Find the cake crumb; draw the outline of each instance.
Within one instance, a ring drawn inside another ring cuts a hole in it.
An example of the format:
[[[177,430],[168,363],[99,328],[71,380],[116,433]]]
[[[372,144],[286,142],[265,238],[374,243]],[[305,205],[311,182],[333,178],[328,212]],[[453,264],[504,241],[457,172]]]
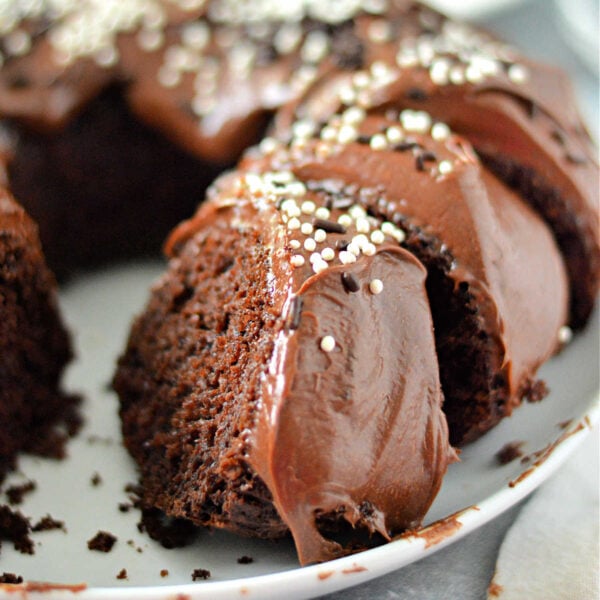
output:
[[[195,569],[192,573],[192,580],[195,581],[202,580],[206,580],[211,577],[211,574],[209,570],[198,568],[200,569]]]
[[[160,510],[153,508],[142,508],[142,517],[138,525],[138,529],[141,533],[146,532],[153,540],[157,541],[165,548],[169,549],[183,547],[190,544],[195,536],[197,529],[191,522],[185,519],[168,517]]]
[[[252,557],[245,555],[237,559],[237,563],[242,564],[250,564],[254,562],[254,560]]]
[[[116,576],[116,579],[121,580],[128,579],[128,574],[126,569],[124,568],[122,568]]]
[[[505,444],[495,455],[497,462],[501,465],[505,465],[522,456],[521,446],[525,443],[521,441],[513,441]]]
[[[20,584],[24,582],[22,576],[17,575],[13,573],[4,572],[0,577],[0,584]]]
[[[168,576],[169,575],[169,571],[166,569],[162,569],[160,572],[161,579],[162,578],[164,578]]]
[[[124,502],[118,504],[118,510],[123,513],[127,513],[133,506],[132,504]]]
[[[7,488],[5,492],[10,505],[18,505],[22,503],[25,495],[34,491],[37,486],[36,482],[32,481],[28,481],[20,485],[14,485]]]
[[[39,532],[60,529],[66,533],[66,528],[64,522],[59,520],[55,519],[48,514],[40,519],[32,528],[32,532]]]
[[[117,540],[116,536],[108,532],[102,531],[98,531],[98,533],[91,539],[87,543],[88,549],[107,553],[110,552]]]
[[[0,505],[0,540],[6,540],[12,542],[15,549],[23,554],[34,554],[34,545],[29,535],[31,531],[31,524],[28,518],[27,518],[18,511],[14,511],[9,507],[5,505]]]
[[[91,478],[91,485],[95,487],[99,486],[102,483],[102,479],[99,473],[95,472],[94,472]]]

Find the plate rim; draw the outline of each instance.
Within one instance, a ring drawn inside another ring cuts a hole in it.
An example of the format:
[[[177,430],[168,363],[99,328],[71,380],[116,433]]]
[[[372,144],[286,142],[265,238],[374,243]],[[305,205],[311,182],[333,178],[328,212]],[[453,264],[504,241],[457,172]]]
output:
[[[287,600],[306,598],[333,592],[360,584],[394,571],[428,556],[461,539],[509,509],[530,494],[560,468],[600,422],[600,390],[595,390],[583,413],[572,419],[569,425],[554,440],[543,449],[541,457],[508,484],[481,500],[433,523],[413,534],[403,536],[387,544],[328,562],[262,575],[212,582],[123,587],[92,587],[76,590],[50,588],[40,591],[29,588],[25,584],[6,587],[0,584],[0,598],[15,598],[14,594],[21,591],[32,597],[42,597],[60,600],[114,600],[118,598],[124,600],[173,600],[177,598],[192,600],[207,598],[222,600],[257,595],[262,599],[279,598],[281,589],[285,586]],[[433,541],[429,542],[422,535],[423,531],[434,533]],[[449,532],[440,527],[450,520],[455,521]],[[440,528],[440,535],[435,537],[435,528]],[[395,551],[400,548],[402,552],[399,559]]]

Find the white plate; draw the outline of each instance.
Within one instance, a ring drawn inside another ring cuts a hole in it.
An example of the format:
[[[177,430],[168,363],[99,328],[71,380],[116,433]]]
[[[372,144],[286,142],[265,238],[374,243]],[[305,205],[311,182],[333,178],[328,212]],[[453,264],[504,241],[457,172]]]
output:
[[[12,476],[9,483],[19,483],[26,477],[36,480],[39,489],[28,496],[20,509],[34,521],[48,513],[65,522],[69,533],[54,531],[35,534],[36,550],[35,556],[20,555],[5,541],[0,559],[0,571],[15,572],[29,581],[47,581],[64,584],[86,583],[87,589],[74,596],[70,591],[52,591],[50,597],[82,600],[123,598],[128,599],[265,598],[281,597],[283,589],[288,600],[309,597],[352,586],[404,566],[464,536],[520,500],[550,475],[566,458],[598,419],[598,320],[561,355],[552,360],[542,371],[553,393],[541,403],[524,406],[485,437],[463,450],[461,463],[453,465],[425,522],[433,524],[426,535],[407,537],[381,547],[324,564],[299,569],[290,541],[275,543],[242,539],[222,532],[202,532],[193,546],[167,551],[136,529],[139,511],[121,513],[116,505],[127,500],[125,485],[136,480],[135,467],[120,443],[116,396],[107,390],[116,356],[122,351],[131,317],[142,308],[150,281],[163,269],[157,262],[117,268],[79,278],[64,290],[61,302],[75,336],[79,357],[68,373],[68,387],[84,392],[87,399],[84,406],[87,423],[81,434],[69,444],[70,459],[57,462],[26,457],[20,463],[22,474]],[[542,450],[536,467],[516,460],[501,467],[493,457],[507,442],[523,441],[526,455]],[[118,543],[109,554],[88,551],[86,543],[100,529],[117,535]],[[209,580],[191,584],[191,571],[196,568],[208,569],[212,575]],[[95,471],[102,477],[102,484],[92,487],[90,480]],[[238,564],[237,559],[246,554],[254,558],[253,564]],[[122,567],[127,570],[128,580],[115,579]],[[433,523],[456,512],[456,518]],[[16,598],[0,590],[0,598]],[[159,576],[162,569],[169,570],[168,578]],[[568,420],[572,422],[564,429],[558,425]]]

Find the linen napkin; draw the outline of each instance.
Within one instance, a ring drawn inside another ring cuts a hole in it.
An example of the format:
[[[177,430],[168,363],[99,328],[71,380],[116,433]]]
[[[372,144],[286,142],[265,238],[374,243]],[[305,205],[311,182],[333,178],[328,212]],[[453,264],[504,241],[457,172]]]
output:
[[[488,600],[597,600],[599,596],[599,463],[600,431],[597,425],[582,445],[553,478],[544,484],[524,507],[507,533],[500,550],[496,565],[496,571],[488,592]]]

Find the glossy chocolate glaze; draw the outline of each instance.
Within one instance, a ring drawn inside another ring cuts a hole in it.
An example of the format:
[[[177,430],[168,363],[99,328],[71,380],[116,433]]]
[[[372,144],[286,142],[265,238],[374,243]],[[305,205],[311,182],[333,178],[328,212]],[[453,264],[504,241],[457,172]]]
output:
[[[348,265],[334,259],[316,273],[305,248],[294,250],[289,243],[311,238],[294,227],[288,229],[273,197],[247,190],[243,177],[233,175],[217,183],[218,190],[193,220],[183,224],[171,237],[168,248],[175,255],[196,232],[223,222],[240,229],[258,228],[271,252],[272,286],[269,293],[281,313],[282,326],[275,339],[272,357],[264,369],[260,400],[255,408],[255,427],[247,434],[248,464],[267,486],[279,515],[292,533],[302,565],[327,560],[349,552],[318,523],[328,517],[338,524],[341,520],[388,541],[395,532],[418,527],[437,493],[447,466],[457,457],[448,442],[447,424],[441,409],[442,400],[431,320],[424,282],[427,273],[421,264],[392,238],[385,235],[370,255],[362,255]],[[335,248],[358,233],[353,225],[335,230],[338,218],[348,211],[334,208],[325,219],[305,215],[307,220],[328,229],[327,239],[317,245],[322,250]],[[326,205],[327,193],[308,191],[298,202],[313,202],[317,209]],[[326,336],[332,336],[335,346],[330,352],[320,345]],[[294,266],[293,258],[307,253],[304,264]],[[370,288],[373,280],[380,280],[384,289]]]

